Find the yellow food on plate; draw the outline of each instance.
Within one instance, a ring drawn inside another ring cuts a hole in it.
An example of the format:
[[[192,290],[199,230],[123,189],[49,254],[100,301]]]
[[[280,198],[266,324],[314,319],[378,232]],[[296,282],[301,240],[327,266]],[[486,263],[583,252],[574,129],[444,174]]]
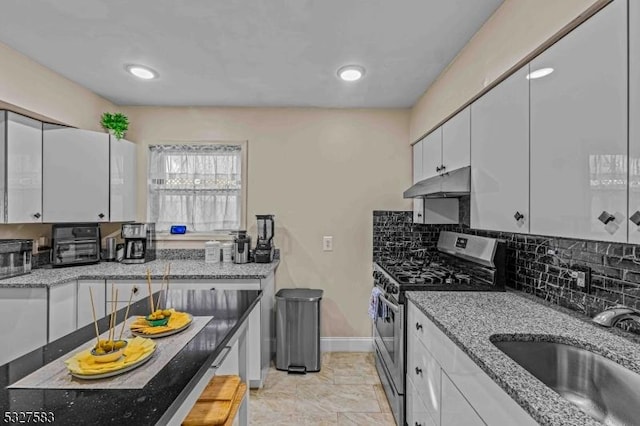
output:
[[[105,363],[96,362],[89,349],[80,352],[65,361],[67,367],[72,373],[82,375],[92,375],[108,373],[125,368],[150,355],[155,350],[156,344],[150,339],[140,337],[136,337],[128,340],[128,345],[123,351],[123,356],[116,361]]]
[[[131,323],[130,328],[131,330],[142,334],[151,335],[163,333],[170,331],[179,329],[187,325],[192,321],[192,317],[187,313],[175,311],[174,309],[169,309],[171,310],[158,311],[163,318],[170,317],[166,326],[158,326],[154,327],[149,325],[145,318],[141,316]]]

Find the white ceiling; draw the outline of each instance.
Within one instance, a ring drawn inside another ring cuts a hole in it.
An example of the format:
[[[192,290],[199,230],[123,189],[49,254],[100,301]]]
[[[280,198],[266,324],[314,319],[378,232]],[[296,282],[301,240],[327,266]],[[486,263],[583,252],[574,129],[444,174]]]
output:
[[[132,105],[379,107],[410,107],[500,4],[502,0],[128,0],[3,0],[0,6],[0,41],[59,73],[118,104]],[[366,67],[365,78],[355,84],[339,81],[335,73],[340,66],[353,63]],[[130,63],[147,65],[159,72],[160,79],[142,82],[126,73],[123,66]]]

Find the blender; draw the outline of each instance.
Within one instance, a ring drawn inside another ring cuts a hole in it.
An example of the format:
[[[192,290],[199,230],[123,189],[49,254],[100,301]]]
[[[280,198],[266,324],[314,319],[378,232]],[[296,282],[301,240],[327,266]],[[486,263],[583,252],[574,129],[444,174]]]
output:
[[[254,256],[256,263],[269,263],[273,261],[275,248],[273,244],[274,230],[274,215],[270,214],[265,215],[256,215],[257,221],[257,241]]]

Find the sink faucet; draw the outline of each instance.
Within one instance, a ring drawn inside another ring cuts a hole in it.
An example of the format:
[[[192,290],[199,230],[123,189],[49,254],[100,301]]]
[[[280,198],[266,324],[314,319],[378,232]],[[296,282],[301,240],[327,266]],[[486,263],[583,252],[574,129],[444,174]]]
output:
[[[607,309],[597,315],[591,320],[595,323],[605,327],[613,327],[622,320],[634,320],[640,324],[640,311],[635,309],[620,305],[619,305]]]

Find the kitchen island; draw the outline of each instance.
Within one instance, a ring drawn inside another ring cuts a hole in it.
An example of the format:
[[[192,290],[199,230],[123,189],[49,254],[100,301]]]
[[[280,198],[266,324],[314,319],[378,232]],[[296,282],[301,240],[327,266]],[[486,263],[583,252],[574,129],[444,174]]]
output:
[[[167,305],[195,316],[214,316],[144,387],[137,389],[6,389],[12,384],[58,358],[68,359],[76,347],[96,337],[93,324],[87,325],[68,335],[43,346],[0,367],[0,413],[41,412],[50,413],[56,424],[71,425],[75,424],[164,425],[179,422],[215,370],[212,366],[218,365],[229,351],[229,346],[236,339],[242,347],[244,339],[239,334],[244,334],[251,311],[257,306],[262,295],[261,291],[247,290],[219,290],[213,291],[169,289]],[[145,315],[148,311],[148,300],[141,300],[131,306],[130,315]],[[108,318],[99,321],[100,330],[108,328]],[[162,346],[162,338],[155,341]],[[240,348],[240,365],[243,356]],[[121,309],[120,318],[125,314]]]
[[[173,259],[152,261],[144,264],[124,264],[112,262],[61,268],[37,269],[26,275],[0,280],[0,311],[5,314],[3,337],[11,341],[12,345],[0,345],[0,365],[70,333],[93,322],[89,301],[90,290],[93,294],[98,318],[102,318],[108,312],[112,296],[112,285],[119,290],[116,306],[118,310],[126,306],[131,294],[134,302],[148,298],[146,275],[149,269],[154,286],[153,291],[159,290],[164,275],[170,265],[170,287],[191,290],[261,290],[263,295],[258,308],[252,312],[248,332],[253,348],[250,354],[250,387],[262,387],[275,347],[275,329],[273,324],[275,299],[275,271],[279,264],[279,259],[261,264],[205,263],[205,260]]]

